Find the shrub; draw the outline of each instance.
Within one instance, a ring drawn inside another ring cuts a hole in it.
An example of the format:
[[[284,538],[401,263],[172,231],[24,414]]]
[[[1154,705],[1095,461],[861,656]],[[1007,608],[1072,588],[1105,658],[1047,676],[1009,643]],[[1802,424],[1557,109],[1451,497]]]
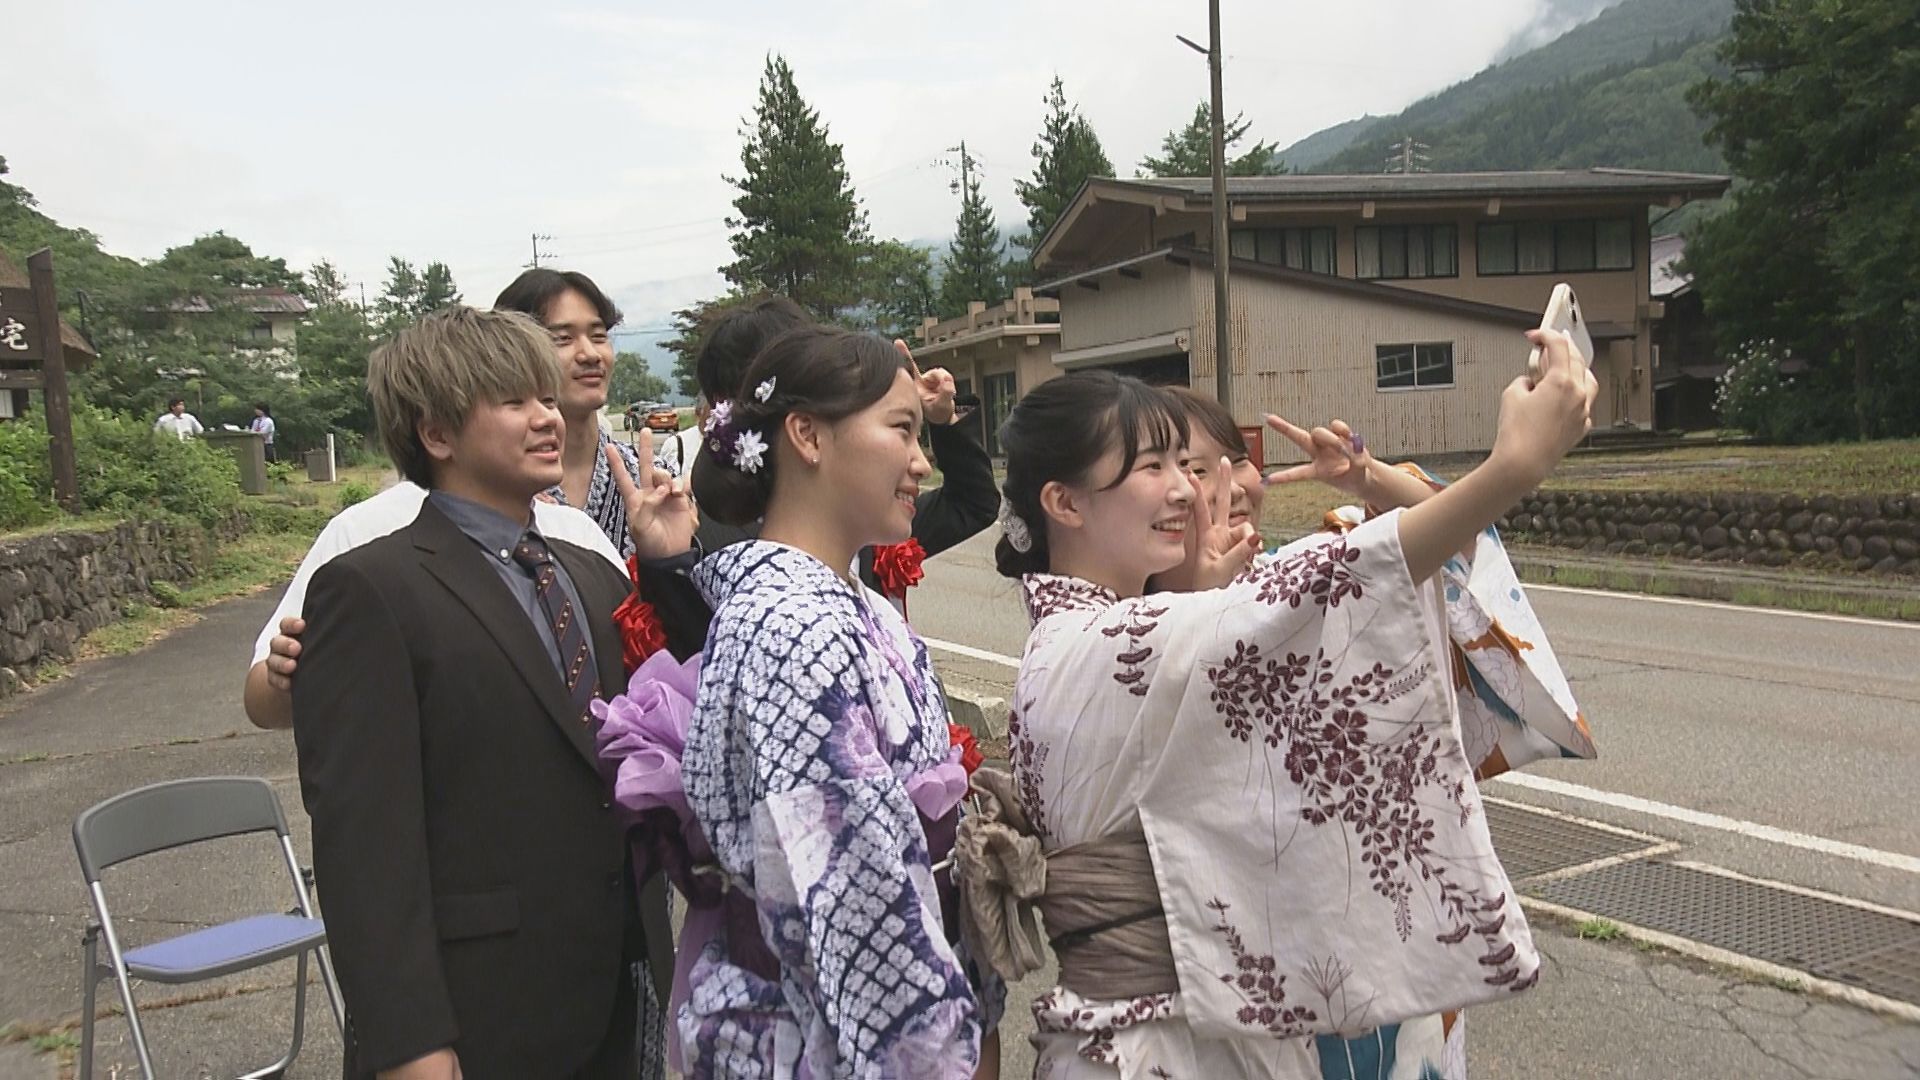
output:
[[[1740,350],[1720,379],[1715,401],[1723,421],[1768,442],[1794,444],[1825,442],[1852,436],[1854,424],[1852,392],[1828,367],[1806,366],[1792,374],[1782,374],[1783,361],[1789,360],[1770,342],[1754,342]]]
[[[156,580],[149,583],[148,591],[154,601],[155,606],[162,608],[178,608],[185,605],[185,597],[181,589],[175,584],[165,581]]]
[[[339,507],[344,509],[373,497],[376,493],[371,486],[359,481],[348,481],[342,485],[340,492]]]
[[[47,436],[43,425],[29,419],[0,424],[0,529],[22,527],[50,519],[56,513],[51,497],[50,463]]]
[[[74,416],[77,468],[81,500],[89,509],[127,513],[166,511],[211,525],[227,517],[241,503],[237,465],[229,455],[199,440],[184,440],[154,432],[148,424],[89,409],[76,409]]]

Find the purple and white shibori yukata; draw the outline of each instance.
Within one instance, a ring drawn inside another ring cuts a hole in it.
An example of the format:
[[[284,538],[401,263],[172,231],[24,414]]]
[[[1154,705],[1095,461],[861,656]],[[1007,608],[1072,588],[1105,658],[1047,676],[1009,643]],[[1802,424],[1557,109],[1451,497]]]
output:
[[[1492,848],[1461,727],[1460,678],[1447,616],[1475,604],[1462,579],[1415,585],[1404,562],[1395,511],[1341,534],[1322,534],[1261,559],[1225,589],[1127,599],[1082,580],[1036,573],[1023,581],[1032,627],[1015,689],[1010,756],[1021,806],[1046,851],[1144,831],[1167,921],[1179,992],[1094,998],[1057,986],[1035,1003],[1040,1076],[1052,1080],[1123,1077],[1457,1078],[1464,1074],[1464,1029],[1447,1010],[1505,999],[1535,983],[1541,965],[1511,885]],[[1519,679],[1535,696],[1510,720],[1481,709],[1479,719],[1512,724],[1567,757],[1593,754],[1550,653],[1525,657],[1542,671]],[[1504,568],[1496,539],[1484,534],[1474,557]],[[1499,743],[1521,758],[1522,741],[1480,736],[1482,757]]]
[[[699,563],[694,579],[715,611],[682,764],[687,800],[731,886],[752,898],[759,934],[728,920],[693,961],[688,1000],[677,1017],[688,1074],[696,1077],[971,1077],[978,1054],[982,1012],[945,929],[923,817],[949,825],[968,784],[950,742],[945,699],[922,643],[884,600],[797,549],[762,540],[728,546]]]

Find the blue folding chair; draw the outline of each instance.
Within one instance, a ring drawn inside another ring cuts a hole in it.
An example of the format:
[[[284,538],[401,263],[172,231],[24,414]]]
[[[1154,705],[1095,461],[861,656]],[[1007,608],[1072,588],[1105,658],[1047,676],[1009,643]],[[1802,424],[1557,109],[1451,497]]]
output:
[[[256,778],[222,777],[174,781],[148,786],[114,797],[83,812],[74,822],[74,841],[96,917],[83,934],[83,1027],[79,1077],[91,1080],[97,985],[108,979],[117,980],[143,1076],[157,1077],[130,986],[133,977],[164,984],[184,984],[231,974],[290,957],[297,957],[296,991],[291,1048],[279,1062],[247,1074],[242,1080],[281,1076],[297,1055],[302,1041],[308,952],[314,954],[337,1024],[344,1027],[342,999],[325,950],[325,925],[315,917],[279,802],[267,782]],[[135,858],[197,842],[268,830],[275,832],[293,884],[293,912],[259,914],[123,951],[99,880],[104,869]],[[109,963],[99,963],[97,942],[104,937]]]

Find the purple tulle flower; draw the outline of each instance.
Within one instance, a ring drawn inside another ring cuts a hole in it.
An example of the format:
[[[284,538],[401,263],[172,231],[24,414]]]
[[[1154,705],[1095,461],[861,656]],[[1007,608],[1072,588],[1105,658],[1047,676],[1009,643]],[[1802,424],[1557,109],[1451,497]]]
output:
[[[590,707],[601,723],[597,738],[602,759],[615,767],[614,798],[619,805],[636,813],[665,808],[684,824],[692,818],[681,775],[681,761],[699,679],[700,655],[681,663],[664,649],[651,655],[632,675],[626,692],[608,702],[594,701]]]

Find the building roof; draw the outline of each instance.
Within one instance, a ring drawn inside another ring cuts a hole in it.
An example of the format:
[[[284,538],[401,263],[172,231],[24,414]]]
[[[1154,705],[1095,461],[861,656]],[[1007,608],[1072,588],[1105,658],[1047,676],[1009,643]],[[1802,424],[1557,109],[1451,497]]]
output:
[[[1728,177],[1715,175],[1606,168],[1496,172],[1330,175],[1307,174],[1227,178],[1228,199],[1251,202],[1363,197],[1372,199],[1592,194],[1719,195],[1731,183]],[[1103,181],[1108,183],[1173,190],[1208,202],[1211,198],[1211,179],[1206,176]]]
[[[66,367],[70,370],[84,370],[98,353],[82,334],[61,318],[60,323],[60,333]],[[4,251],[0,251],[0,287],[21,288],[30,288],[30,280],[26,270],[13,262]],[[58,281],[56,264],[56,287]]]
[[[1685,253],[1684,237],[1678,235],[1654,236],[1650,242],[1649,270],[1650,274],[1650,296],[1654,299],[1665,299],[1684,294],[1691,289],[1692,275],[1680,273],[1678,266]]]
[[[231,304],[253,314],[268,315],[306,315],[312,310],[305,299],[287,289],[279,287],[234,288],[228,295]],[[208,313],[215,309],[204,297],[196,296],[170,305],[170,310],[183,313]]]
[[[1502,323],[1523,329],[1539,326],[1540,313],[1409,289],[1234,258],[1229,262],[1231,280],[1241,275],[1279,281],[1313,290],[1360,297],[1382,303]],[[1086,282],[1157,259],[1187,265],[1212,266],[1212,253],[1203,249],[1169,246],[1035,286],[1036,294],[1057,295],[1064,286]],[[1589,323],[1591,336],[1597,341],[1633,337],[1632,327],[1611,323]]]
[[[1718,175],[1607,168],[1494,172],[1229,177],[1226,182],[1229,202],[1241,206],[1267,206],[1349,204],[1356,210],[1373,203],[1427,203],[1450,200],[1638,199],[1677,202],[1722,196],[1729,187],[1731,178]],[[1120,179],[1095,177],[1088,179],[1032,251],[1036,268],[1052,263],[1064,237],[1094,205],[1104,202],[1150,204],[1159,209],[1191,211],[1211,208],[1211,178],[1203,177]]]

